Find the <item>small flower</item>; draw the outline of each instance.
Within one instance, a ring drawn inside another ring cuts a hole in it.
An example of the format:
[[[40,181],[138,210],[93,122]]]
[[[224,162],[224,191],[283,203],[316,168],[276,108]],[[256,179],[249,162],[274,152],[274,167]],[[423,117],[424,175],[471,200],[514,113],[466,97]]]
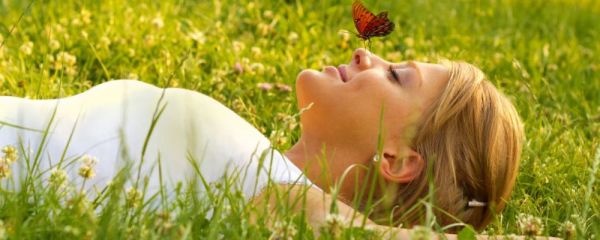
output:
[[[65,73],[69,76],[75,76],[77,73],[78,72],[76,67],[74,66],[70,66],[65,69]]]
[[[129,187],[126,191],[126,202],[128,207],[136,208],[140,203],[142,199],[142,193],[138,190],[132,187]]]
[[[255,47],[251,47],[251,51],[254,56],[257,57],[261,55],[262,51],[259,47],[253,46]]]
[[[54,61],[54,68],[57,70],[75,65],[77,61],[77,58],[67,52],[59,52],[56,56],[56,61]]]
[[[55,168],[51,170],[49,180],[50,185],[57,188],[61,188],[66,184],[67,180],[67,175],[65,171],[61,169],[60,169]]]
[[[261,36],[265,36],[269,34],[273,31],[273,27],[271,25],[263,23],[259,23],[257,27],[258,32]]]
[[[346,221],[345,220],[341,215],[333,213],[326,215],[325,222],[325,230],[330,233],[333,237],[335,239],[339,238],[341,234],[343,229],[346,225]]]
[[[338,34],[343,42],[347,42],[350,38],[350,33],[346,31],[340,31]]]
[[[565,239],[569,240],[570,239],[576,239],[576,225],[569,221],[565,221],[561,226],[561,230]]]
[[[287,92],[291,92],[292,90],[292,89],[289,85],[282,83],[276,83],[275,86],[279,91]]]
[[[60,48],[60,42],[56,41],[58,40],[53,39],[51,41],[50,39],[49,46],[51,50],[56,50]]]
[[[234,41],[233,40],[232,45],[234,52],[240,52],[244,50],[245,49],[245,45],[243,42],[235,41]]]
[[[111,44],[111,40],[108,37],[104,36],[100,38],[99,43],[99,47],[102,48],[107,49],[109,48]]]
[[[86,10],[87,9],[82,9],[80,13],[81,19],[81,21],[85,24],[89,24],[91,21],[91,15],[90,11]]]
[[[30,40],[22,45],[21,46],[19,50],[21,50],[19,51],[25,55],[31,55],[32,53],[32,49],[34,45]]]
[[[129,73],[126,77],[126,79],[139,80],[139,76],[137,74],[133,73]]]
[[[2,151],[5,157],[3,157],[7,164],[11,164],[17,160],[18,156],[18,151],[14,146],[8,145],[4,147],[3,146]]]
[[[288,41],[292,43],[296,43],[299,37],[299,35],[295,32],[290,32],[288,36]]]
[[[79,172],[78,172],[80,176],[86,179],[90,179],[96,176],[95,175],[94,167],[97,163],[98,162],[96,158],[92,156],[88,155],[84,155],[80,160],[82,164],[79,169]]]
[[[85,155],[81,158],[81,162],[85,165],[92,167],[94,167],[98,162],[97,158],[93,156],[89,155]]]
[[[0,179],[2,179],[10,177],[11,173],[11,170],[9,165],[2,160],[4,159],[0,159]]]
[[[410,234],[409,239],[420,240],[424,240],[435,239],[435,236],[433,232],[430,228],[423,226],[414,226],[410,232]]]
[[[241,63],[237,62],[234,65],[234,71],[239,74],[243,74],[244,70],[244,69]]]
[[[260,89],[264,91],[268,91],[272,89],[273,87],[274,86],[270,83],[262,82],[263,83],[259,83],[258,82],[257,87]]]
[[[530,215],[522,213],[518,215],[517,224],[517,226],[521,233],[527,236],[535,236],[540,235],[543,231],[543,224],[540,218]]]
[[[250,66],[250,70],[251,68],[252,72],[259,74],[263,74],[265,69],[264,65],[261,63],[253,63]]]
[[[78,18],[73,18],[71,21],[71,25],[74,26],[80,26],[82,25],[82,21]]]
[[[266,10],[265,12],[264,10],[263,16],[268,19],[274,18],[273,17],[273,12],[270,10]]]
[[[85,165],[84,165],[79,168],[79,172],[78,172],[80,176],[86,179],[90,179],[94,177],[95,177],[95,173],[93,168],[89,166]]]
[[[152,24],[155,28],[160,29],[164,27],[164,22],[161,16],[156,16],[156,17],[152,19]]]
[[[204,44],[206,42],[206,38],[205,33],[200,31],[196,31],[188,34],[188,37],[194,41],[200,44]]]
[[[147,35],[144,39],[144,43],[146,46],[147,47],[153,47],[156,43],[155,37],[152,35]]]
[[[275,239],[280,240],[287,239],[285,240],[293,239],[297,233],[297,230],[293,224],[288,222],[289,223],[279,221],[275,222],[275,223],[273,227],[271,236],[268,238],[271,240],[275,240]]]

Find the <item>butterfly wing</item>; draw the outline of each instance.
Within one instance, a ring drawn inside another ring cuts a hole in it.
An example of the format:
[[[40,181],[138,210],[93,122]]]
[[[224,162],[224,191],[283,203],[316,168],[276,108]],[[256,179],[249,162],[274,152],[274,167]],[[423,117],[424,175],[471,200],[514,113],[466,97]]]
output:
[[[382,12],[379,14],[373,19],[369,22],[365,28],[363,35],[368,38],[375,37],[385,36],[392,32],[393,31],[395,26],[393,22],[392,22],[388,19],[387,12]]]
[[[366,40],[369,37],[366,37],[365,33],[369,24],[372,20],[376,18],[376,16],[367,9],[364,6],[360,1],[354,1],[352,5],[352,11],[354,23],[356,28],[359,33],[358,32],[359,37]]]

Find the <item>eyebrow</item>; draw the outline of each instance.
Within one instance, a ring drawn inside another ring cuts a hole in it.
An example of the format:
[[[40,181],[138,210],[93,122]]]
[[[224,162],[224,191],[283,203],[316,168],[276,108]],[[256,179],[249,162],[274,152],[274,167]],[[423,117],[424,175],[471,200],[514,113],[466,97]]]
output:
[[[407,60],[407,65],[408,65],[412,67],[417,71],[417,75],[418,75],[420,81],[419,82],[419,87],[421,87],[423,83],[424,79],[424,78],[422,74],[421,69],[414,61],[410,60],[408,62]]]

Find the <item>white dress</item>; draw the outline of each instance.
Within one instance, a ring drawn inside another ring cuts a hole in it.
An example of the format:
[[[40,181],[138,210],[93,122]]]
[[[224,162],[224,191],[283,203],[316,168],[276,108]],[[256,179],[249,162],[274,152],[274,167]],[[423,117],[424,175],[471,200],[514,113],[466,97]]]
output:
[[[0,147],[10,145],[26,151],[12,168],[14,180],[22,177],[26,168],[24,156],[32,163],[39,150],[40,169],[47,179],[49,169],[56,168],[58,162],[63,159],[62,167],[67,171],[69,180],[78,185],[84,180],[77,174],[80,164],[77,160],[86,154],[97,158],[98,162],[95,168],[96,176],[86,182],[86,188],[102,189],[127,162],[132,163],[133,170],[127,185],[133,185],[137,178],[138,166],[142,163],[141,179],[148,178],[148,192],[156,192],[161,186],[159,175],[159,158],[162,175],[162,185],[168,190],[172,190],[176,184],[194,182],[202,187],[221,180],[224,175],[237,176],[235,183],[247,198],[256,195],[270,180],[276,183],[292,183],[311,184],[299,169],[281,153],[272,149],[269,140],[251,125],[232,111],[212,98],[194,91],[174,88],[162,89],[142,82],[130,80],[115,80],[98,85],[81,94],[61,99],[45,100],[33,100],[11,97],[0,97]],[[0,186],[11,187],[6,183],[0,181]],[[156,123],[149,135],[154,118]],[[44,132],[48,133],[44,141]]]

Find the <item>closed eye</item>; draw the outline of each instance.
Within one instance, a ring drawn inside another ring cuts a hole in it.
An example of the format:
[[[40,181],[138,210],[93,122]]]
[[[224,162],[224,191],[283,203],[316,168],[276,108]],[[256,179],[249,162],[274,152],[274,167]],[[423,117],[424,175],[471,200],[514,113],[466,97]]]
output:
[[[388,69],[393,79],[394,80],[399,83],[402,83],[399,80],[397,73],[396,73],[392,67],[392,65],[389,65],[389,69]]]

